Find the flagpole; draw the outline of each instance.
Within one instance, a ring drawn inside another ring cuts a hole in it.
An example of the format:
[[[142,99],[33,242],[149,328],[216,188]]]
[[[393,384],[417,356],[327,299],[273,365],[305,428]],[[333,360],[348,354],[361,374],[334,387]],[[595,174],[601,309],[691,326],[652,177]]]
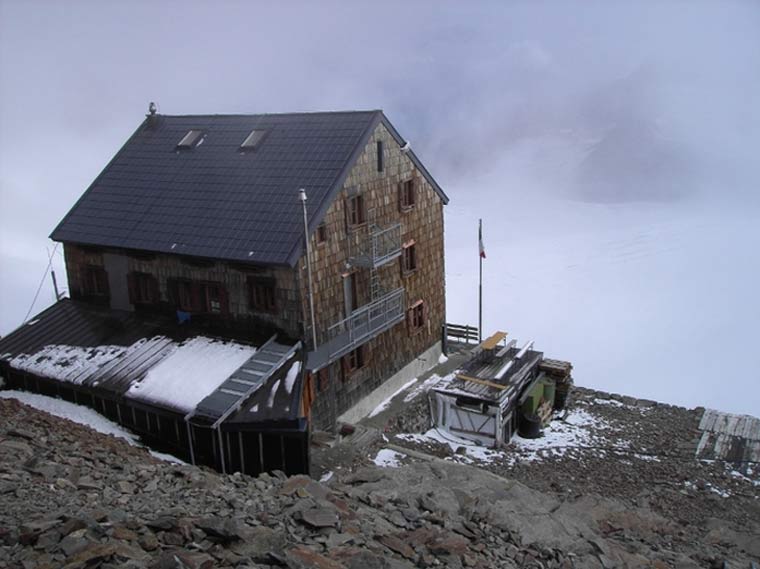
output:
[[[479,219],[479,288],[479,327],[478,325],[479,343],[483,342],[482,341],[482,263],[483,259],[482,250],[482,219]]]

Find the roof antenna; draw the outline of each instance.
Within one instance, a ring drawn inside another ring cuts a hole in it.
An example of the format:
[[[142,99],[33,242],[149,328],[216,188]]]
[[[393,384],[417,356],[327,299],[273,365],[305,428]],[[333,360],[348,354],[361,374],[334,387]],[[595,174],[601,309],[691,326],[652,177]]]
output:
[[[148,107],[149,115],[151,116],[155,115],[157,111],[157,106],[155,102],[151,101],[149,104],[149,109]]]

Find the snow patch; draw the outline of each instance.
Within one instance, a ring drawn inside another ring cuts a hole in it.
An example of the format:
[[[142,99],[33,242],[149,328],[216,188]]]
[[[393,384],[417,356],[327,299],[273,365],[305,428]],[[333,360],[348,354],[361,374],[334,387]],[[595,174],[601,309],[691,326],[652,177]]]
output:
[[[407,457],[407,455],[388,449],[381,449],[377,454],[373,461],[377,466],[383,467],[396,468],[401,466],[401,460]]]
[[[404,397],[404,402],[407,403],[417,398],[421,394],[428,391],[433,385],[439,382],[442,378],[436,374],[432,374],[430,377]]]
[[[293,387],[301,368],[301,362],[295,362],[290,368],[287,373],[285,380],[285,388],[288,394],[292,394]]]
[[[9,362],[12,367],[44,377],[56,379],[75,384],[80,384],[101,367],[114,359],[123,356],[129,348],[122,346],[108,345],[92,347],[87,347],[63,345],[48,345],[33,354],[19,354]]]
[[[516,458],[525,461],[532,462],[547,457],[563,457],[570,449],[590,446],[599,440],[595,433],[610,427],[607,422],[583,410],[574,410],[563,420],[554,420],[545,428],[543,436],[536,439],[525,439],[516,434],[513,438],[511,443],[517,452],[517,457],[510,456],[510,462],[514,463]]]
[[[215,390],[255,353],[255,348],[233,342],[226,342],[199,336],[181,344],[170,354],[149,370],[145,377],[140,381],[133,383],[127,393],[128,397],[175,408],[185,412],[193,411],[200,401]]]
[[[413,384],[417,381],[417,378],[413,378],[394,392],[371,411],[368,417],[371,418],[377,415],[386,409],[390,404],[393,399],[402,392],[407,389]]]
[[[626,406],[621,402],[613,399],[605,399],[595,398],[593,401],[594,404],[603,405],[608,405],[618,407],[622,407]]]
[[[62,400],[34,393],[19,391],[7,390],[0,392],[0,398],[15,399],[34,408],[47,413],[91,428],[99,433],[123,439],[133,446],[144,447],[138,441],[138,437],[134,434],[89,408]],[[182,464],[186,464],[174,456],[149,450],[151,455],[161,460]]]
[[[433,428],[423,434],[401,434],[396,436],[400,439],[419,443],[424,443],[432,441],[448,445],[452,452],[457,452],[460,448],[465,454],[457,454],[454,458],[468,462],[479,461],[477,462],[488,463],[504,459],[505,455],[504,452],[480,445],[468,440],[461,438],[449,433]]]
[[[270,391],[267,402],[267,407],[272,409],[275,397],[280,384],[281,380],[277,379],[273,384]]]

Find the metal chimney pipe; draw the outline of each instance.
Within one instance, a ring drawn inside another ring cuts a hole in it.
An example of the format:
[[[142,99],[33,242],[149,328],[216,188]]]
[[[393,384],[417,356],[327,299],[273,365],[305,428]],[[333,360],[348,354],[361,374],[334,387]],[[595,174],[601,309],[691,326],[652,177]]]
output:
[[[302,204],[304,225],[304,235],[306,255],[309,303],[312,333],[313,350],[317,349],[317,340],[315,314],[314,308],[312,276],[311,263],[310,244],[308,226],[308,219],[306,205],[307,197],[305,189],[299,189],[299,198]]]

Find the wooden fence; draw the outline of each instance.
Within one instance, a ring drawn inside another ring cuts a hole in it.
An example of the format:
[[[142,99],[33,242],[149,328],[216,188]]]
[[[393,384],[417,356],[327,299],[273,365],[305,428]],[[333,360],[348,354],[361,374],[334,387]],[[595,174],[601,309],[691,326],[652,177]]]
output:
[[[479,343],[479,332],[478,327],[465,324],[465,325],[450,323],[445,323],[445,332],[446,342],[451,341],[468,344],[472,343],[477,344]]]

